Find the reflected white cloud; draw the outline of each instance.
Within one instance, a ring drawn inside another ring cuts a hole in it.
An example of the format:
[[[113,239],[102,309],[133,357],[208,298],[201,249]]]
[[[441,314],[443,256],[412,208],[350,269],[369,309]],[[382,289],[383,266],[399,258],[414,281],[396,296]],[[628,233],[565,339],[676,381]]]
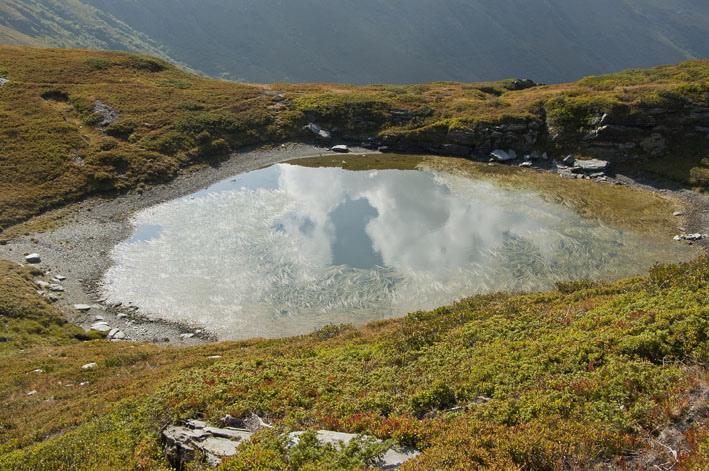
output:
[[[587,225],[566,208],[550,204],[533,194],[502,191],[489,183],[472,181],[450,175],[411,171],[350,172],[339,169],[278,165],[246,175],[230,184],[222,183],[192,199],[185,198],[160,205],[136,215],[136,224],[149,230],[115,248],[115,265],[106,275],[105,290],[109,300],[128,302],[166,318],[202,324],[227,339],[300,334],[329,323],[359,323],[449,303],[464,296],[491,290],[543,289],[561,279],[591,277],[611,278],[638,273],[663,254],[637,237],[608,228]]]

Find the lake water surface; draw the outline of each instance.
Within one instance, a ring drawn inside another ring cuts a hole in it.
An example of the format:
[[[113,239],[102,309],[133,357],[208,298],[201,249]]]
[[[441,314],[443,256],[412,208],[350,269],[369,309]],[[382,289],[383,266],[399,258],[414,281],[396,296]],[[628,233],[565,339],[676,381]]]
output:
[[[450,174],[411,170],[348,171],[337,168],[311,168],[288,164],[279,164],[226,180],[198,193],[144,210],[135,216],[136,233],[114,249],[115,266],[106,273],[104,287],[108,301],[130,303],[162,318],[201,325],[224,339],[289,336],[308,332],[331,323],[363,323],[448,304],[463,297],[486,292],[550,289],[556,281],[575,279],[613,279],[643,273],[655,261],[676,261],[680,249],[630,232],[585,221],[568,208],[547,202],[532,192],[503,190],[489,182],[472,180]]]

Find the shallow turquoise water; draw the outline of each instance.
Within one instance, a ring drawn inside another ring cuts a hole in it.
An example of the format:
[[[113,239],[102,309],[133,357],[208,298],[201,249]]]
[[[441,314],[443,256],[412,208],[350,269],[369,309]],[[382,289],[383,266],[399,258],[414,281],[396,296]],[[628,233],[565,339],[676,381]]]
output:
[[[684,254],[672,244],[662,244],[624,230],[591,224],[563,206],[551,204],[531,192],[502,190],[491,183],[422,171],[385,170],[352,172],[336,168],[312,168],[281,164],[226,180],[198,193],[151,208],[135,215],[136,234],[114,249],[115,266],[106,274],[104,286],[108,301],[130,303],[160,317],[200,325],[224,339],[285,336],[306,333],[330,323],[363,323],[377,319],[401,316],[411,311],[434,308],[474,294],[493,291],[526,291],[552,288],[555,281],[586,278],[613,279],[643,273],[654,261],[673,261]]]

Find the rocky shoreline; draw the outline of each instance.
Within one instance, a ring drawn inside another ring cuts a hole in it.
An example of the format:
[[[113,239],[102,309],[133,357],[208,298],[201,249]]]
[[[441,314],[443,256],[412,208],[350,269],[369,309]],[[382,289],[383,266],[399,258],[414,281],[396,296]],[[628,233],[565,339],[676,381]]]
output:
[[[45,271],[45,276],[37,278],[38,290],[51,299],[70,321],[82,327],[106,332],[111,339],[138,341],[187,346],[219,340],[202,326],[182,324],[154,318],[131,305],[108,305],[102,297],[101,286],[102,278],[112,263],[111,251],[117,244],[133,235],[131,217],[136,211],[192,193],[237,174],[247,172],[276,163],[306,157],[335,154],[339,149],[332,151],[320,146],[308,144],[289,144],[269,149],[236,153],[219,167],[208,167],[179,177],[170,183],[152,188],[144,192],[134,192],[111,199],[94,198],[71,206],[62,226],[50,232],[32,234],[11,240],[5,245],[0,245],[0,258],[25,264],[27,254],[37,254],[41,260],[34,265]],[[607,165],[601,162],[580,163],[567,157],[561,162],[537,153],[511,158],[509,151],[502,151],[492,159],[505,162],[491,165],[515,165],[557,172],[561,178],[592,178],[602,182],[637,186],[649,191],[656,191],[678,199],[684,209],[677,217],[684,234],[704,234],[709,231],[709,196],[678,188],[656,180],[631,179],[625,176],[605,172]],[[676,243],[693,243],[705,249],[709,246],[709,241],[705,239],[694,241],[684,241]],[[356,153],[374,153],[361,147],[354,147],[349,150]],[[490,156],[478,156],[477,160],[487,160]]]

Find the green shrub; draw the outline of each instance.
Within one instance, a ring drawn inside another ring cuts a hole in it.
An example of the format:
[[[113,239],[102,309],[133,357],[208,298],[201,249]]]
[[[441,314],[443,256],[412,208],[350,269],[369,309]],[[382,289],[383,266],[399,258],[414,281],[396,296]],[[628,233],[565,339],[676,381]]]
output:
[[[112,66],[111,62],[105,58],[92,57],[85,59],[85,63],[89,71],[102,70],[106,70]]]

